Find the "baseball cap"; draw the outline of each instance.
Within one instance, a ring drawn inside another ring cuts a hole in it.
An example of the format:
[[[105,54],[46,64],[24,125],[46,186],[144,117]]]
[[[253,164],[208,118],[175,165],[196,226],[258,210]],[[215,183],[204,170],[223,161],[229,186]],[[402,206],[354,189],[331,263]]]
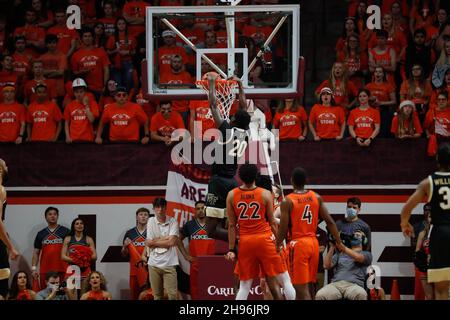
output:
[[[166,30],[162,32],[162,36],[164,37],[169,36],[175,37],[176,35],[174,31],[170,30]]]
[[[333,95],[333,91],[330,89],[332,88],[326,87],[322,88],[320,91],[320,95],[324,94],[322,93],[327,93]]]
[[[75,79],[74,79],[72,84],[72,88],[81,87],[87,87],[87,85],[85,81],[81,78],[77,78]]]

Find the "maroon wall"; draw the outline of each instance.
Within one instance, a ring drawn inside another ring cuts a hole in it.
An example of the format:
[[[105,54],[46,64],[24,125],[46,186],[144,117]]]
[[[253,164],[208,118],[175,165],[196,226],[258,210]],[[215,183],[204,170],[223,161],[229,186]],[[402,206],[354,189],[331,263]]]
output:
[[[61,143],[29,143],[22,145],[0,144],[0,157],[6,160],[9,167],[9,186],[129,186],[166,185],[168,163],[170,159],[170,150],[162,144],[153,144],[145,146],[134,144],[106,144],[100,146],[93,144],[68,145]],[[427,143],[426,139],[404,141],[389,139],[376,139],[370,148],[360,148],[351,141],[295,142],[285,142],[280,144],[280,168],[284,185],[289,183],[289,175],[294,166],[303,166],[309,173],[309,184],[335,185],[346,184],[360,185],[358,184],[415,184],[435,169],[435,160],[426,155],[426,147]]]

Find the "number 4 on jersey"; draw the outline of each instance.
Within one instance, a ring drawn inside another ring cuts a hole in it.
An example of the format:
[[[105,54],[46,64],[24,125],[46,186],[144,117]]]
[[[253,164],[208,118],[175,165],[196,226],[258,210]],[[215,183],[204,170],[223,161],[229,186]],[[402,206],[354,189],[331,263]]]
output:
[[[305,205],[305,207],[302,216],[301,221],[306,220],[308,224],[311,224],[312,222],[312,217],[313,219],[312,212],[308,209],[310,209],[310,205]]]

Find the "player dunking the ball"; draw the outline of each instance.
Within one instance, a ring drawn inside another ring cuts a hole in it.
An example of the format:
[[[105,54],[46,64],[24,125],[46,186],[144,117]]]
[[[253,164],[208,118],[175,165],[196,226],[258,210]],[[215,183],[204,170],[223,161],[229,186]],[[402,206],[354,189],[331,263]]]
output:
[[[244,154],[249,142],[250,135],[248,131],[251,117],[245,110],[247,106],[242,84],[240,80],[236,78],[232,79],[238,82],[239,90],[239,107],[230,123],[222,117],[215,94],[216,79],[220,76],[212,71],[204,75],[207,79],[209,83],[209,93],[208,95],[212,117],[218,130],[220,131],[221,135],[218,142],[220,146],[220,152],[215,154],[215,160],[212,166],[212,175],[208,185],[208,193],[206,197],[206,225],[208,236],[215,239],[226,241],[228,240],[228,233],[224,226],[226,201],[226,198],[229,191],[238,186],[237,182],[234,177],[238,167],[238,161]]]

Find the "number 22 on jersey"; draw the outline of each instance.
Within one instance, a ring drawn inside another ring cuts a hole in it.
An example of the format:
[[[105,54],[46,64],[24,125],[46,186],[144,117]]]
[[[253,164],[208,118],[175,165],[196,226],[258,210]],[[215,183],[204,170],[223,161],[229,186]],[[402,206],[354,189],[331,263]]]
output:
[[[236,207],[240,210],[239,219],[242,220],[249,220],[247,219],[254,220],[261,219],[261,216],[259,215],[260,205],[258,202],[252,202],[248,204],[249,203],[243,202],[239,202]]]

